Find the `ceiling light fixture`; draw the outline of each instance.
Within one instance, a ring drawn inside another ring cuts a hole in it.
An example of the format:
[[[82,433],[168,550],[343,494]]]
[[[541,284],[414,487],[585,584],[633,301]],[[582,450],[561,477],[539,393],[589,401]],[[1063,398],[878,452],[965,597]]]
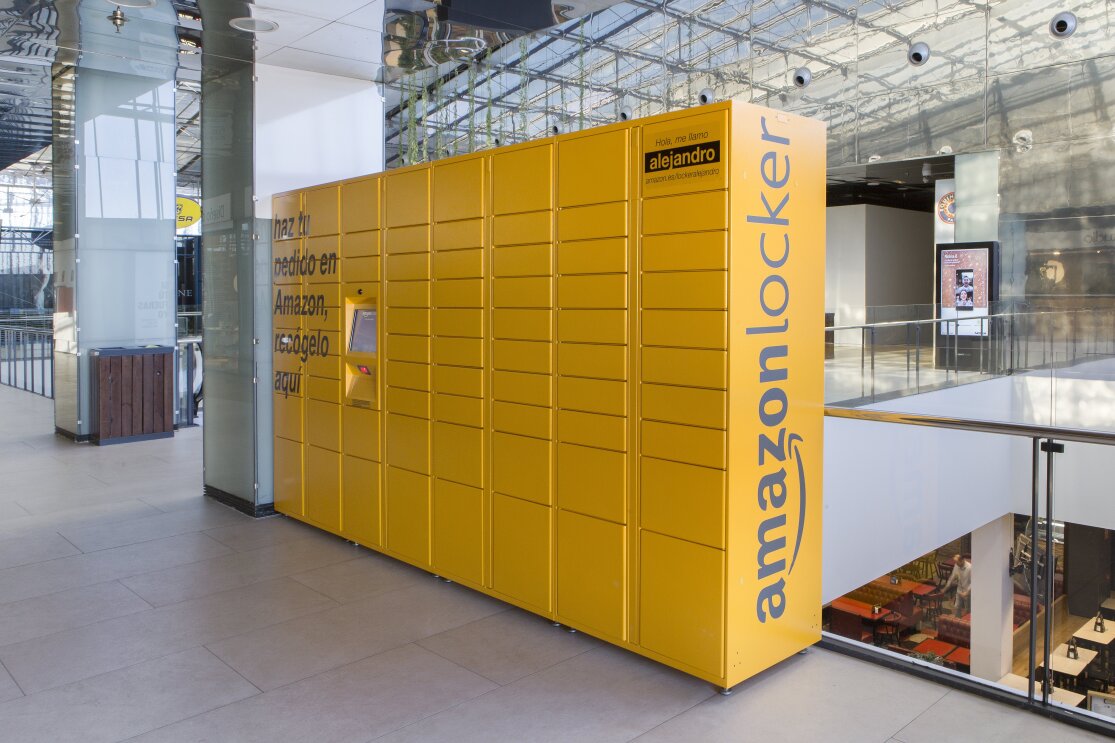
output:
[[[236,30],[248,33],[256,34],[273,32],[279,28],[278,24],[272,21],[264,19],[247,17],[232,18],[229,22],[229,26]]]
[[[107,18],[114,27],[117,34],[121,33],[121,29],[128,20],[119,6],[113,10],[113,11]]]
[[[121,7],[132,8],[150,8],[155,6],[158,0],[106,0],[111,4]]]

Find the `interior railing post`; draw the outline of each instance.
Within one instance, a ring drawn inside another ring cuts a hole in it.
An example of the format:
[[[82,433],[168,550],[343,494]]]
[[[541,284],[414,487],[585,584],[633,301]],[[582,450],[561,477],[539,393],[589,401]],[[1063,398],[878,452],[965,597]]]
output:
[[[1044,574],[1046,610],[1045,614],[1043,659],[1044,663],[1043,704],[1048,704],[1052,683],[1051,658],[1052,652],[1051,645],[1052,637],[1054,576],[1056,563],[1053,547],[1054,462],[1054,455],[1064,451],[1064,445],[1047,438],[1041,447],[1046,453],[1046,502],[1045,547],[1045,570]]]
[[[920,355],[921,333],[921,324],[919,323],[915,325],[915,381],[917,392],[920,393]]]
[[[871,353],[871,398],[873,402],[875,401],[876,389],[875,371],[876,353],[876,349],[875,345],[876,341],[876,330],[874,326],[870,326]]]
[[[866,327],[861,327],[861,397],[866,396],[865,364],[866,342]]]
[[[1030,549],[1030,568],[1029,585],[1031,601],[1029,636],[1029,648],[1028,701],[1033,703],[1035,696],[1037,617],[1038,613],[1038,584],[1037,559],[1039,504],[1040,474],[1040,438],[1032,438],[1032,475]]]

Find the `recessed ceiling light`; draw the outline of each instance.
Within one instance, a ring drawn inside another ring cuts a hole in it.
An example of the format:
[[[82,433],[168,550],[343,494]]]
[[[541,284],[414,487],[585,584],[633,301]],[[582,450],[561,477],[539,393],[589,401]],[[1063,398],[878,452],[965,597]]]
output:
[[[107,0],[109,4],[130,8],[146,8],[155,7],[157,0]]]
[[[229,24],[233,29],[249,33],[267,33],[275,31],[279,28],[278,24],[270,20],[246,17],[235,18],[230,20]]]

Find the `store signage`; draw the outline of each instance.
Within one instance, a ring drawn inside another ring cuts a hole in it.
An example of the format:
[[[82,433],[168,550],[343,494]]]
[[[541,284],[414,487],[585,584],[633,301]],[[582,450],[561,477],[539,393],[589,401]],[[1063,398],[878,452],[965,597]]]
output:
[[[727,184],[726,170],[722,165],[722,147],[726,141],[726,117],[723,112],[700,114],[645,127],[643,137],[643,193],[645,197],[690,192],[703,189],[725,188]]]
[[[711,142],[691,145],[650,152],[645,154],[645,172],[650,173],[660,172],[678,168],[682,168],[719,163],[721,159],[721,144],[719,140]]]
[[[200,221],[202,213],[200,204],[194,200],[182,197],[176,198],[176,229],[179,230],[187,229]]]
[[[757,358],[757,380],[760,393],[757,409],[757,471],[756,496],[762,515],[756,531],[756,551],[758,588],[755,609],[759,622],[781,618],[786,608],[786,579],[792,574],[803,541],[808,503],[806,470],[801,451],[804,438],[786,426],[790,405],[791,340],[789,336],[792,277],[786,266],[790,258],[793,225],[788,207],[793,196],[789,181],[793,168],[791,138],[775,130],[762,115],[758,140],[763,146],[758,171],[762,183],[758,190],[759,204],[754,204],[745,221],[761,227],[755,248],[766,274],[759,285],[756,316],[763,318],[763,323],[747,328],[746,334],[760,336],[763,342]]]
[[[943,223],[950,225],[955,224],[955,206],[956,198],[955,191],[949,191],[938,199],[936,210],[938,219]]]
[[[309,234],[310,215],[301,212],[296,216],[287,217],[283,218],[277,217],[273,220],[273,239],[278,240],[304,237]]]

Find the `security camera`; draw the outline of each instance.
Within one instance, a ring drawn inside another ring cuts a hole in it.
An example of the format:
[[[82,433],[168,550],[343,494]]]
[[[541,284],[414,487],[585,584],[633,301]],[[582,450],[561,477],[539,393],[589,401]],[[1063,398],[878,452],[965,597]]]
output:
[[[617,113],[617,117],[619,121],[626,121],[632,119],[634,115],[633,109],[629,106],[620,106]]]
[[[710,88],[703,88],[698,95],[698,103],[701,105],[712,103],[716,100],[715,92]]]
[[[559,135],[561,132],[561,126],[555,123],[551,127],[551,134],[555,136]]]
[[[796,87],[800,88],[804,88],[808,86],[812,79],[812,73],[808,68],[802,67],[794,71],[793,76],[793,82]]]
[[[502,141],[500,137],[494,137],[493,142],[494,146],[498,147],[501,146]]]
[[[1060,39],[1067,38],[1073,35],[1077,28],[1078,23],[1077,18],[1074,13],[1067,11],[1063,11],[1054,16],[1049,25],[1049,31],[1052,36]]]
[[[908,50],[907,58],[909,63],[915,66],[921,66],[927,62],[931,53],[930,47],[924,42],[918,42],[911,45]]]

